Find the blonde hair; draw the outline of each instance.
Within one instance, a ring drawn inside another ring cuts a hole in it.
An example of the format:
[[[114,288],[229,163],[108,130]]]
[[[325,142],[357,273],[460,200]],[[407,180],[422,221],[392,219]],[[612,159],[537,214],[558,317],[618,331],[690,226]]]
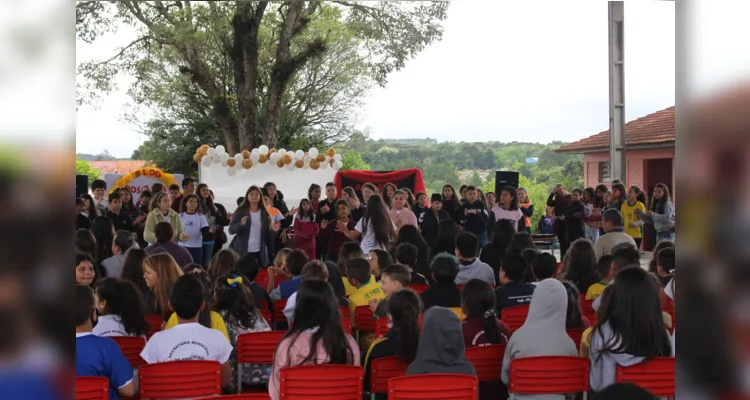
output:
[[[154,301],[154,312],[162,316],[164,322],[168,319],[171,313],[168,305],[171,288],[173,284],[183,273],[179,266],[174,259],[169,253],[160,253],[149,256],[144,262],[144,268],[147,267],[151,269],[157,274],[158,280],[156,286],[153,287]]]
[[[281,267],[286,263],[286,259],[289,254],[290,254],[292,250],[288,248],[284,248],[280,250],[279,250],[276,255],[274,261],[274,265],[277,267]]]

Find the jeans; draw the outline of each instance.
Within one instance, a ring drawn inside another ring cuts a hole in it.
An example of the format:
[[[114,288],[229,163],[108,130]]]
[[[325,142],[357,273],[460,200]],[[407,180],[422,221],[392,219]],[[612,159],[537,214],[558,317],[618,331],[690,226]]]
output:
[[[667,240],[674,242],[675,238],[675,234],[670,232],[662,231],[660,232],[657,232],[656,237],[657,243],[661,241],[666,239]]]
[[[194,263],[199,264],[203,261],[203,248],[201,247],[184,247],[188,250],[192,257]]]
[[[488,236],[486,231],[475,235],[477,238],[479,243],[479,247],[480,249],[487,245],[489,242]]]
[[[207,243],[204,242],[202,245],[202,249],[203,257],[201,261],[202,265],[207,269],[209,265],[213,255],[213,250],[215,242],[211,242]]]

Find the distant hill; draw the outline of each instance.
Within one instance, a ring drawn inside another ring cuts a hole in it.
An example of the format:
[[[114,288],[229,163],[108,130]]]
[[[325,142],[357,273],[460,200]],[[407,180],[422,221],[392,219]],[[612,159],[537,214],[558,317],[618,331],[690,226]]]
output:
[[[86,161],[110,161],[121,160],[125,160],[128,158],[118,158],[113,156],[109,154],[107,150],[105,150],[100,154],[96,155],[85,153],[76,153],[76,158]]]

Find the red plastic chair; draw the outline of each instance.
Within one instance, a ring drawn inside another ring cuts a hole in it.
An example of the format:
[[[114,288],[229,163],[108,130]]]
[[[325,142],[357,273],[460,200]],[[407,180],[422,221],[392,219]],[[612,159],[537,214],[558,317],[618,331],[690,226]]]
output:
[[[352,322],[351,318],[347,317],[342,317],[342,325],[346,334],[352,335],[353,330],[352,326]]]
[[[178,399],[221,395],[221,366],[219,362],[208,360],[190,360],[186,361],[174,361],[142,365],[138,372],[140,387],[140,396],[143,400],[147,398],[166,399]]]
[[[242,391],[242,363],[255,364],[273,364],[276,349],[281,339],[287,331],[266,331],[264,332],[252,332],[239,335],[236,340],[237,358],[238,365],[237,366],[237,382],[238,394]]]
[[[260,268],[258,271],[258,273],[255,279],[256,282],[261,282],[267,279],[268,277],[268,270],[265,268]]]
[[[464,286],[464,284],[458,284],[457,286],[459,290],[462,290]]]
[[[269,325],[270,327],[272,320],[272,315],[270,311],[266,309],[259,309],[259,311],[261,315]]]
[[[142,365],[146,364],[145,360],[142,359],[140,355],[146,343],[145,339],[141,337],[125,336],[115,336],[110,338],[116,342],[120,348],[123,354],[133,368],[138,368]]]
[[[581,346],[582,336],[585,329],[566,329],[566,331],[569,337],[573,340],[575,344],[577,349],[580,349]]]
[[[107,378],[103,377],[96,377],[76,376],[76,389],[75,400],[109,400],[109,382]]]
[[[376,320],[376,330],[375,328],[376,337],[382,337],[391,330],[388,326],[389,321],[388,317],[382,317]]]
[[[420,400],[425,399],[440,400],[444,399],[457,400],[478,400],[478,380],[476,376],[453,374],[426,374],[424,375],[414,375],[395,378],[390,379],[388,385],[388,400]]]
[[[351,319],[351,311],[349,307],[347,306],[340,306],[339,309],[340,313],[342,317],[346,317]]]
[[[579,303],[581,308],[583,317],[587,318],[592,326],[596,324],[598,320],[596,311],[593,309],[592,305],[594,300],[584,300]]]
[[[520,306],[507,307],[502,310],[501,315],[501,320],[506,323],[512,332],[514,332],[520,328],[525,322],[529,311],[529,305],[518,305]]]
[[[420,295],[429,288],[429,285],[425,284],[409,284],[407,288],[411,289]]]
[[[500,381],[502,366],[506,345],[491,345],[487,346],[474,347],[466,349],[466,357],[474,367],[477,373],[477,377],[479,381]]]
[[[331,399],[342,400],[361,400],[363,396],[363,386],[364,372],[361,366],[343,365],[309,365],[305,366],[289,367],[280,370],[280,398],[287,400],[327,400]]]
[[[371,362],[370,369],[370,383],[369,392],[370,390],[372,400],[374,400],[377,393],[388,393],[388,383],[391,378],[401,377],[405,375],[408,365],[399,360],[396,356],[377,358]]]
[[[359,337],[362,332],[369,333],[376,333],[376,324],[375,320],[373,316],[373,312],[369,306],[360,306],[355,308],[355,314],[353,323],[357,331],[357,340],[359,343]]]
[[[270,400],[270,395],[263,393],[259,393],[255,394],[242,394],[228,395],[214,396],[204,397],[192,399],[193,400]]]
[[[623,367],[617,364],[615,382],[620,383],[632,383],[651,392],[656,396],[661,397],[671,397],[675,396],[675,358],[671,357],[662,357],[646,361],[640,363],[629,367]]]
[[[148,339],[154,334],[162,330],[161,326],[164,322],[164,321],[161,315],[152,314],[148,314],[144,316],[146,321],[150,326],[150,327],[146,335]]]
[[[569,356],[538,356],[534,357],[520,358],[511,360],[510,369],[510,383],[508,389],[512,400],[515,394],[563,394],[583,392],[585,400],[588,389],[590,362],[588,358]]]
[[[273,302],[273,324],[288,323],[288,322],[282,310],[286,307],[288,299],[281,299]]]
[[[665,298],[663,302],[662,303],[662,311],[663,311],[670,315],[672,319],[672,325],[673,329],[676,325],[675,312],[674,302],[669,297],[665,296]]]

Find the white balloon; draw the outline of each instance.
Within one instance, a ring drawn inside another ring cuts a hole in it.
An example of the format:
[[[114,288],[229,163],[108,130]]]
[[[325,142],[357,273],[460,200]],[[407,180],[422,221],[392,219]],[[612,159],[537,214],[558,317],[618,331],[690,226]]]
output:
[[[212,161],[211,157],[206,155],[201,159],[201,165],[205,167],[210,167],[212,162]]]
[[[217,154],[217,153],[216,149],[212,148],[209,148],[207,151],[207,155],[209,156],[213,156]]]
[[[259,148],[259,153],[263,155],[268,154],[269,150],[268,146],[264,145],[261,145]]]
[[[341,156],[341,155],[337,153],[338,154],[335,154],[333,158],[334,158],[335,161],[340,161],[342,157]]]
[[[295,158],[298,159],[302,160],[304,156],[304,152],[301,150],[297,150],[295,153]]]
[[[253,148],[255,149],[252,149],[251,153],[258,154],[259,154],[259,150],[257,148]]]
[[[303,158],[303,160],[306,164],[310,162],[312,158],[311,157],[310,155],[305,155]]]
[[[242,160],[243,162],[243,158],[242,154],[238,153],[233,158],[236,160],[237,164],[241,164]]]
[[[259,157],[260,157],[259,153],[251,153],[250,158],[253,163],[257,163],[259,161]]]
[[[219,163],[221,161],[219,156],[217,155],[213,155],[211,158],[213,163]]]
[[[282,156],[287,153],[287,150],[283,148],[277,151],[281,156]]]
[[[228,163],[227,165],[227,160],[223,159],[220,158],[220,163],[222,166],[223,167],[227,167]]]
[[[220,153],[219,158],[220,156],[220,161],[223,163],[225,163],[230,157],[228,153],[224,152],[225,153]]]
[[[313,158],[317,157],[319,153],[318,149],[314,147],[313,147],[309,149],[308,154]]]
[[[320,165],[320,169],[327,169],[329,165],[329,164],[326,160],[325,162],[321,162]]]
[[[223,145],[220,145],[216,146],[216,152],[219,154],[224,153],[226,151],[224,146]]]
[[[289,163],[291,164],[286,165],[286,169],[290,171],[294,171],[296,167],[295,167],[294,163]]]
[[[306,170],[310,168],[310,167],[309,163],[306,163],[304,164],[302,169]]]
[[[333,168],[336,170],[340,170],[338,169],[342,168],[343,164],[341,161],[336,161],[335,163],[334,161]]]
[[[270,161],[274,163],[277,163],[281,156],[277,153],[272,153],[270,156]]]

